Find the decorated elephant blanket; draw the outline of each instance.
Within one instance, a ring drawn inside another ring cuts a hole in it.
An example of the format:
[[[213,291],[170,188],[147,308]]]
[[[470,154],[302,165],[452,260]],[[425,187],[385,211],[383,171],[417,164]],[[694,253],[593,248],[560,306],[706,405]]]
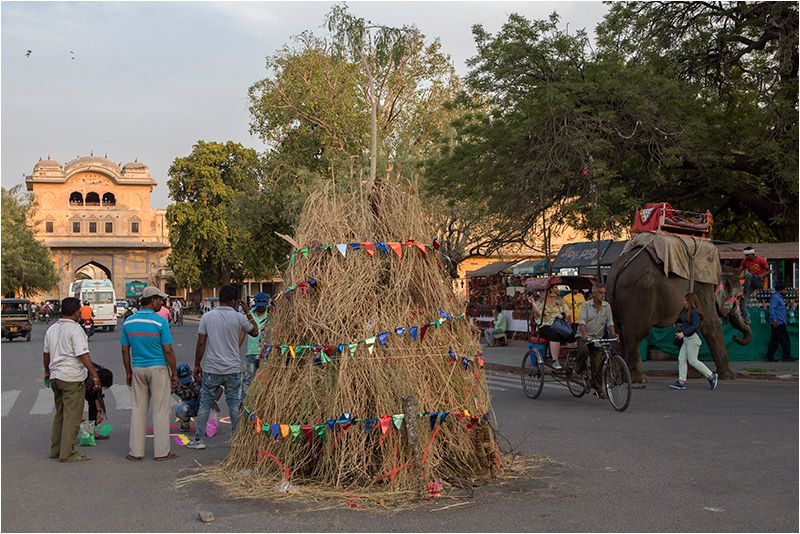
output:
[[[721,267],[717,248],[710,241],[697,239],[690,237],[664,234],[660,233],[647,232],[633,235],[624,248],[623,255],[639,247],[644,247],[662,263],[665,275],[673,274],[689,280],[694,269],[694,280],[700,283],[719,284],[721,277]]]

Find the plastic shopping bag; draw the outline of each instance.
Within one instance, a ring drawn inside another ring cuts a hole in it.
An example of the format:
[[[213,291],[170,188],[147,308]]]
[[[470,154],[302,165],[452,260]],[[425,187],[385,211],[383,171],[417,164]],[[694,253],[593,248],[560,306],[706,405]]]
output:
[[[94,434],[95,430],[95,426],[93,422],[82,421],[79,428],[79,446],[96,446],[96,443]]]
[[[215,436],[218,430],[218,415],[219,415],[217,411],[212,409],[209,416],[207,423],[206,430],[206,436],[211,437]]]

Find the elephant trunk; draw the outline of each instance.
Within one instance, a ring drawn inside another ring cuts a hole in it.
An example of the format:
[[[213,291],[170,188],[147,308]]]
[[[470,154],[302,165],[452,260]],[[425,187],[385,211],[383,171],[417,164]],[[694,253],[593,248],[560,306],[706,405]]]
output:
[[[752,335],[752,331],[749,324],[745,322],[742,316],[739,305],[738,304],[733,306],[733,307],[728,315],[728,319],[731,325],[742,333],[745,337],[740,338],[734,335],[732,339],[737,343],[741,345],[746,345],[751,341]]]

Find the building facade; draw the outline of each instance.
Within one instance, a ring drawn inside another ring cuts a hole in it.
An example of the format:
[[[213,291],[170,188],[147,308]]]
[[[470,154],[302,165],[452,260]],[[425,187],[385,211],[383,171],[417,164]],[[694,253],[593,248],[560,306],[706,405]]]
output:
[[[67,297],[71,281],[82,278],[111,279],[118,299],[123,299],[142,284],[153,285],[174,294],[175,288],[169,287],[172,274],[167,267],[169,243],[164,210],[151,208],[150,203],[151,193],[157,182],[151,177],[149,168],[139,161],[120,165],[104,157],[86,156],[77,158],[63,165],[50,159],[37,162],[30,176],[26,177],[27,190],[32,192],[37,205],[35,212],[36,237],[49,247],[60,280],[56,288],[36,299]]]

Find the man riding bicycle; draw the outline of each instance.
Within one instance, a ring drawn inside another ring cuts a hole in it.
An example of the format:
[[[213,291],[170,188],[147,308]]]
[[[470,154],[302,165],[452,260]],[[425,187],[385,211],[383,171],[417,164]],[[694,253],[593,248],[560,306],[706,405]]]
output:
[[[594,339],[616,338],[611,307],[609,303],[605,301],[606,289],[603,284],[597,283],[592,286],[592,299],[585,302],[581,307],[579,326],[582,339],[580,343],[581,356],[579,365],[583,365],[588,358],[591,365],[593,387],[599,393],[602,389],[599,365],[602,361],[603,355],[602,351],[589,342]]]

